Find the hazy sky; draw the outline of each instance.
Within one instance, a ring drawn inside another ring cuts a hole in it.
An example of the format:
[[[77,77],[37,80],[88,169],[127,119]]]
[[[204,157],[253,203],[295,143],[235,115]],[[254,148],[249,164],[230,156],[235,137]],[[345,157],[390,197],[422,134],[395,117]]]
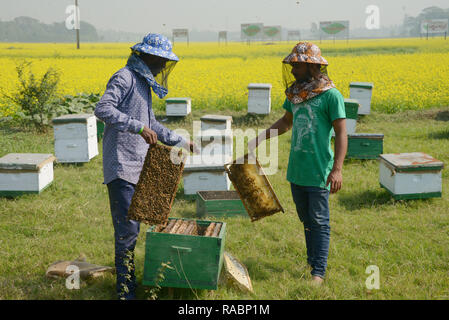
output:
[[[377,5],[380,9],[380,19],[381,27],[397,24],[401,24],[405,13],[409,15],[416,16],[423,8],[435,5],[444,8],[449,8],[449,0],[291,0],[131,0],[79,0],[81,19],[90,23],[100,29],[108,29],[141,33],[154,32],[169,32],[173,28],[184,28],[217,31],[222,30],[239,31],[241,23],[262,22],[266,25],[280,25],[286,28],[292,29],[296,28],[309,29],[312,22],[331,20],[350,20],[350,27],[355,28],[364,27],[367,16],[365,10],[368,5]],[[0,20],[10,20],[18,16],[30,16],[46,23],[59,22],[65,21],[67,17],[65,10],[68,5],[73,4],[75,0],[0,0]]]

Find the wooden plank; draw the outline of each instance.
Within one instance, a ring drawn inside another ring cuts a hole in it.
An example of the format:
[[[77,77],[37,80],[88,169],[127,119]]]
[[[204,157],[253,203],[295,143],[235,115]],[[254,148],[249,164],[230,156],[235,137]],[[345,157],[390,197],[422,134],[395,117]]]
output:
[[[212,222],[207,228],[205,233],[204,236],[209,237],[207,236],[211,236],[211,234],[212,234],[216,224]]]
[[[176,232],[181,225],[183,221],[181,220],[177,220],[175,224],[171,230],[170,229],[170,234],[172,234],[176,233]]]
[[[167,226],[163,231],[165,233],[170,233],[171,228],[172,229],[176,222],[176,220],[170,220],[170,221]]]
[[[188,225],[189,221],[183,221],[176,233],[179,234],[183,234],[183,233]]]
[[[212,234],[212,237],[218,237],[218,235],[221,229],[221,225],[222,225],[221,223],[217,223]]]

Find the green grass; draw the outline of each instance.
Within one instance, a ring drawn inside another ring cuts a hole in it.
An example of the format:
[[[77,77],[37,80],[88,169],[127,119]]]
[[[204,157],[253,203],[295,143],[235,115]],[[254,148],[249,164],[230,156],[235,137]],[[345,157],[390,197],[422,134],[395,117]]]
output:
[[[378,184],[378,161],[346,161],[344,168],[344,187],[339,193],[330,197],[331,217],[331,240],[326,283],[321,289],[309,285],[310,275],[307,268],[303,228],[296,214],[288,183],[285,179],[290,142],[290,133],[280,137],[279,154],[279,172],[269,178],[286,211],[253,223],[245,218],[227,218],[226,249],[247,265],[254,287],[254,294],[246,294],[222,284],[217,291],[174,289],[174,298],[199,299],[449,299],[448,263],[449,259],[449,182],[447,168],[443,172],[443,198],[423,200],[395,201]],[[0,198],[0,299],[115,299],[115,278],[111,275],[88,282],[82,282],[80,290],[66,290],[63,280],[50,280],[45,277],[46,268],[55,261],[73,259],[83,252],[89,262],[110,266],[114,264],[113,230],[106,188],[102,183],[102,164],[101,154],[89,163],[80,166],[56,164],[54,183],[40,195],[28,195],[13,199]],[[392,115],[378,114],[369,115],[359,121],[357,132],[385,133],[384,153],[423,151],[448,164],[449,158],[449,113],[446,107],[416,112],[403,112]],[[4,125],[0,129],[0,157],[10,152],[38,152],[53,153],[53,133],[41,134],[21,129],[11,129]],[[234,128],[267,127],[281,115],[282,111],[274,111],[269,117],[248,117],[241,113],[234,113]],[[183,196],[182,182],[172,209],[171,217],[195,218],[195,202]],[[380,267],[380,290],[368,291],[365,287],[365,268],[371,264]],[[143,224],[136,248],[137,280],[141,283],[143,271],[145,230],[149,227]],[[195,111],[188,119],[162,122],[171,128],[185,127],[191,131],[190,122],[208,111]],[[148,288],[140,286],[137,298],[144,299],[149,298]],[[161,299],[171,298],[165,288],[158,293]]]

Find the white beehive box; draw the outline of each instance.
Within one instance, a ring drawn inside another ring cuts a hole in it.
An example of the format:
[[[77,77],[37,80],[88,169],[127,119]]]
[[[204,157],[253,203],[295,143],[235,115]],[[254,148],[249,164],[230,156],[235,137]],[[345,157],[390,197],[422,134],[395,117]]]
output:
[[[395,199],[415,199],[437,197],[441,197],[442,191],[442,171],[444,166],[443,162],[435,159],[429,155],[419,152],[414,153],[390,154],[384,154],[380,155],[380,185],[391,193]]]
[[[54,177],[53,172],[53,164],[55,157],[51,154],[35,154],[31,153],[27,154],[16,153],[12,153],[0,158],[0,196],[12,197],[28,193],[39,193],[52,183]]]
[[[269,114],[271,110],[271,90],[272,86],[271,84],[257,83],[252,83],[248,85],[248,113],[263,114]]]
[[[201,141],[201,156],[208,155],[214,157],[223,157],[225,162],[231,161],[233,154],[233,135],[232,130],[225,130],[207,129],[209,130],[199,131],[199,137]]]
[[[360,107],[358,113],[362,115],[366,115],[370,114],[370,110],[371,102],[373,87],[374,87],[373,83],[365,82],[351,82],[349,86],[350,88],[350,99],[356,99],[360,102]]]
[[[200,118],[201,122],[201,131],[205,131],[210,129],[221,130],[231,130],[232,120],[232,116],[214,115],[205,115]]]
[[[96,124],[96,117],[91,114],[78,114],[74,115],[65,115],[52,120],[54,130],[55,146],[55,154],[58,162],[63,163],[77,163],[88,162],[94,157],[98,155],[97,129]]]
[[[191,113],[191,98],[169,98],[167,99],[166,100],[166,115],[169,116],[186,116]]]
[[[189,195],[195,195],[199,191],[229,191],[231,183],[224,168],[225,161],[217,161],[217,158],[207,158],[200,155],[195,155],[188,158],[185,164],[183,174],[184,194]]]

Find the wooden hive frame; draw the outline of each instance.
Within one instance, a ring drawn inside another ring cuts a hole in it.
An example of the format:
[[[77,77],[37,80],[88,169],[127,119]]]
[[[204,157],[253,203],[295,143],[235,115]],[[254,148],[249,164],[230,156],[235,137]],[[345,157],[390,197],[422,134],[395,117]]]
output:
[[[234,178],[231,172],[230,167],[234,165],[239,165],[236,160],[231,163],[225,164],[224,166],[229,178],[234,186],[237,192],[241,199],[244,206],[250,217],[252,222],[259,220],[263,218],[274,214],[280,211],[285,212],[270,182],[266,176],[264,171],[262,167],[256,157],[255,159],[256,163],[254,164],[257,168],[260,175],[263,179],[266,189],[276,204],[278,208],[274,210],[261,214],[256,213],[252,208],[252,207],[246,198],[242,194],[239,189],[238,181]],[[245,161],[249,157],[247,153],[244,157]]]
[[[186,157],[183,153],[181,164],[176,164],[171,161],[170,156],[173,148],[157,144],[149,147],[141,174],[135,190],[128,212],[128,218],[134,220],[146,223],[152,225],[165,225],[168,220],[168,216],[170,212],[183,171]],[[180,149],[178,155],[182,154]]]

